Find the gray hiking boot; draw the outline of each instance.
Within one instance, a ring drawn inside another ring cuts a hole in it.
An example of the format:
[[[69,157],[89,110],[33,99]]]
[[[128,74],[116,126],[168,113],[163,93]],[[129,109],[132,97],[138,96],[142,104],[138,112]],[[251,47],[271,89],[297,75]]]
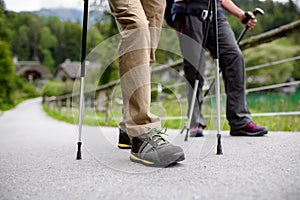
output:
[[[177,162],[185,160],[185,156],[182,148],[174,145],[170,143],[160,135],[165,134],[166,129],[160,129],[152,128],[146,133],[140,136],[132,138],[132,145],[130,157],[131,161],[143,164],[148,166],[161,167],[165,167]]]

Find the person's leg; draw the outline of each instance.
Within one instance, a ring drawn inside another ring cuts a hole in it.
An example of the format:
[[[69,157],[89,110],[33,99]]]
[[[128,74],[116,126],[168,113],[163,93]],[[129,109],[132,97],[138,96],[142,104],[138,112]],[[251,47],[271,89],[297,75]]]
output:
[[[141,0],[141,3],[143,7],[146,17],[148,21],[148,25],[150,33],[150,63],[154,63],[155,61],[155,52],[157,48],[159,42],[162,24],[163,24],[165,5],[166,7],[166,1],[158,0]]]
[[[181,161],[185,159],[184,153],[182,148],[171,144],[161,136],[166,131],[161,129],[161,123],[159,118],[150,113],[150,94],[151,96],[150,79],[151,70],[150,67],[150,56],[154,62],[154,52],[156,48],[160,31],[156,31],[152,32],[149,28],[149,26],[161,25],[165,1],[155,0],[151,0],[151,3],[143,2],[143,4],[138,0],[130,0],[125,3],[121,0],[111,0],[110,3],[112,12],[116,18],[122,37],[122,39],[119,50],[119,60],[120,66],[121,86],[123,97],[124,106],[123,121],[120,126],[125,124],[126,130],[132,141],[130,156],[131,161],[140,163],[145,165],[165,167],[173,163]],[[159,13],[159,15],[153,14],[150,13]],[[153,19],[161,19],[159,21]]]
[[[200,125],[205,128],[206,122],[201,112],[203,100],[202,93],[202,89],[204,81],[205,61],[205,51],[202,47],[203,37],[203,22],[201,17],[189,15],[186,15],[185,20],[184,27],[178,27],[182,33],[178,33],[178,35],[181,51],[184,58],[183,62],[185,75],[187,82],[186,87],[187,91],[188,105],[188,117],[191,110],[191,104],[193,96],[194,88],[196,79],[199,80],[199,83],[196,95],[195,104],[193,110],[191,122],[191,127],[196,127]],[[181,24],[183,23],[175,20],[175,24]],[[179,18],[178,20],[183,20]]]
[[[218,34],[219,47],[219,51],[220,67],[222,71],[225,88],[226,96],[227,94],[226,112],[226,116],[229,122],[231,128],[230,133],[232,135],[238,135],[259,136],[267,133],[267,129],[263,127],[257,125],[252,122],[252,118],[248,108],[246,99],[245,70],[245,66],[243,57],[242,53],[237,44],[235,39],[234,34],[229,24],[225,18],[219,18],[218,20],[219,36]],[[209,48],[212,53],[213,51],[213,43],[210,43]],[[213,36],[213,31],[210,34],[211,39]]]
[[[229,24],[225,18],[221,18],[218,20],[219,34],[219,48],[220,62],[220,66],[222,70],[225,88],[225,91],[227,95],[226,115],[230,125],[231,129],[239,129],[243,127],[251,121],[251,115],[248,108],[246,100],[245,83],[245,66],[243,56],[236,42],[236,40]]]
[[[119,59],[121,83],[121,87],[122,91],[124,108],[123,117],[123,121],[129,136],[132,137],[138,136],[148,131],[147,127],[154,128],[160,128],[161,124],[160,119],[156,116],[150,113],[150,97],[151,93],[150,84],[150,73],[151,73],[149,65],[150,61],[150,35],[148,27],[148,21],[142,6],[139,0],[133,0],[125,1],[119,0],[109,1],[111,10],[116,19],[118,27],[122,36],[119,48]]]

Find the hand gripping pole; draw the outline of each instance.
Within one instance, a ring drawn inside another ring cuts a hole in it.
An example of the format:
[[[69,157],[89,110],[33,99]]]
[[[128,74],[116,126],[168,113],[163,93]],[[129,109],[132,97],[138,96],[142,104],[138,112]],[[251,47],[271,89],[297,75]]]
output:
[[[248,30],[250,28],[246,26],[240,35],[237,40],[237,43],[238,45]],[[213,79],[210,85],[209,86],[209,87],[204,94],[204,97],[206,97],[212,88],[215,83],[215,79]],[[264,11],[262,9],[258,8],[256,8],[253,12],[253,13],[256,17],[257,14],[263,15],[264,13]],[[247,20],[243,22],[247,23],[251,18],[249,17],[244,18]],[[250,16],[249,14],[248,16]]]
[[[239,44],[239,43],[242,39],[248,30],[250,28],[247,26],[245,26],[244,29],[240,35],[237,40],[237,44]],[[256,8],[253,12],[253,13],[256,17],[257,14],[264,15],[264,11],[262,9],[258,8]],[[251,19],[251,16],[250,15],[246,13],[246,15],[245,13],[246,17],[242,22],[245,24]]]

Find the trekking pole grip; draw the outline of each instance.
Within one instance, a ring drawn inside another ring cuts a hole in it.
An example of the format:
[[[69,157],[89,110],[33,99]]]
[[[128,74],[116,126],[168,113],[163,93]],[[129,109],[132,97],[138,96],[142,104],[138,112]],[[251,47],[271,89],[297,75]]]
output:
[[[247,26],[246,26],[240,35],[237,40],[237,44],[239,44],[239,43],[242,39],[247,31],[248,31],[249,27]],[[250,14],[247,12],[245,12],[245,16],[246,16],[241,22],[244,24],[246,24],[251,18]],[[264,11],[262,9],[258,8],[256,8],[253,12],[253,13],[256,17],[257,14],[263,15],[264,13]]]

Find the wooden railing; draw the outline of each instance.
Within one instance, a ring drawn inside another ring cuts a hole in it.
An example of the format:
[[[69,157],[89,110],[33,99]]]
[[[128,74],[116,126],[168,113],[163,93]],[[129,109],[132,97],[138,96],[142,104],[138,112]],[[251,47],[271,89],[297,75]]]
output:
[[[86,91],[84,92],[85,98],[85,107],[95,108],[98,112],[105,112],[105,120],[104,124],[107,125],[110,116],[109,116],[113,94],[113,89],[120,84],[120,80],[117,80],[105,85],[100,86],[94,90]],[[280,27],[270,31],[251,37],[240,42],[240,48],[243,50],[257,46],[261,44],[269,42],[279,38],[287,36],[296,32],[300,32],[300,20],[288,24]],[[75,102],[75,99],[79,99],[79,93],[66,94],[68,95],[59,96],[45,97],[44,100],[45,103],[48,108],[58,110],[66,109],[66,115],[69,116],[72,105],[72,102]],[[180,70],[182,69],[182,60],[179,60],[172,63],[163,65],[156,67],[152,70],[152,74],[159,74],[163,72],[167,71],[171,69]],[[298,82],[285,84],[282,86],[293,85],[299,85],[300,83],[298,80]],[[269,63],[269,65],[275,64],[277,63]],[[296,57],[293,59],[300,59],[300,58]]]

